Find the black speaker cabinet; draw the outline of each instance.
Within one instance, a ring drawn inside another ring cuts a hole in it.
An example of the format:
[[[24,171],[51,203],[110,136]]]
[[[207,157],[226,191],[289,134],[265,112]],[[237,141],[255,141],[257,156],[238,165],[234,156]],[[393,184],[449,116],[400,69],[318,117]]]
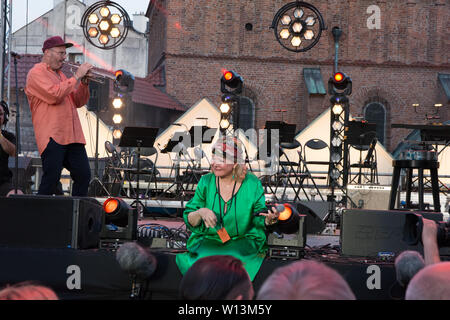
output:
[[[319,234],[325,229],[326,225],[325,220],[327,217],[331,203],[324,201],[301,201],[296,203],[298,212],[306,215],[306,230],[307,234]]]
[[[423,253],[423,248],[421,244],[414,246],[409,246],[402,240],[403,236],[403,230],[406,214],[413,213],[409,211],[352,209],[343,211],[341,229],[341,251],[342,255],[368,257],[377,257],[384,254],[392,254],[396,255],[406,250],[414,250]],[[421,214],[424,218],[442,222],[443,217],[442,213],[424,212],[413,212]]]
[[[7,247],[48,248],[62,248],[85,249],[98,247],[100,234],[103,209],[101,204],[96,199],[86,198],[43,196],[26,196],[0,197],[0,246]]]

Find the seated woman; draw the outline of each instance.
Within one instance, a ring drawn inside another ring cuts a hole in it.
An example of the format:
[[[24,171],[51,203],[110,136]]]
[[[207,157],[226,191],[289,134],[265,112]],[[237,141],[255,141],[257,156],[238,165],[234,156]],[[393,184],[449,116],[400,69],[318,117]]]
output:
[[[213,154],[211,166],[212,172],[203,176],[198,183],[194,196],[187,204],[183,215],[186,225],[192,232],[187,244],[188,252],[176,255],[176,262],[182,274],[186,272],[194,262],[203,257],[215,255],[231,255],[241,260],[252,281],[256,275],[265,257],[267,248],[266,235],[266,226],[277,223],[279,214],[274,208],[271,212],[259,213],[266,210],[264,191],[261,183],[253,173],[247,172],[243,159],[242,146],[239,140],[234,137],[222,137],[214,145],[212,150]]]

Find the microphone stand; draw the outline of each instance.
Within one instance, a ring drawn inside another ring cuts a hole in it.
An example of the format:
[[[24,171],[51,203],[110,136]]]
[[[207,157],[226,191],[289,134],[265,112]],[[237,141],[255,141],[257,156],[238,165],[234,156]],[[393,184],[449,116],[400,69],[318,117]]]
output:
[[[18,193],[19,171],[18,159],[20,151],[20,114],[19,99],[18,84],[17,61],[18,57],[17,54],[12,54],[12,55],[14,59],[15,79],[16,102],[15,104],[16,108],[16,121],[15,125],[16,135],[15,161],[15,172],[14,187],[15,192],[16,196]]]

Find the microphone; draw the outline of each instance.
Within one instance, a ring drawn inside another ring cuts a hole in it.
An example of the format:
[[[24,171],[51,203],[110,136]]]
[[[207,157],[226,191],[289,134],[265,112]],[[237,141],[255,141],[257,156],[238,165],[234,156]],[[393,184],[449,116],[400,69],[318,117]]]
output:
[[[17,59],[21,59],[21,55],[15,52],[11,51],[11,56],[15,57]]]
[[[262,213],[267,213],[271,208],[275,207],[278,212],[281,212],[285,210],[285,208],[283,204],[278,204],[275,206],[272,205],[268,207],[268,210],[262,210],[258,211],[253,214],[254,216],[258,216]]]
[[[134,242],[129,242],[122,245],[116,252],[116,259],[122,269],[130,274],[132,278],[132,287],[131,298],[135,298],[139,296],[140,293],[141,281],[146,280],[152,276],[156,269],[157,265],[157,260],[150,252]]]

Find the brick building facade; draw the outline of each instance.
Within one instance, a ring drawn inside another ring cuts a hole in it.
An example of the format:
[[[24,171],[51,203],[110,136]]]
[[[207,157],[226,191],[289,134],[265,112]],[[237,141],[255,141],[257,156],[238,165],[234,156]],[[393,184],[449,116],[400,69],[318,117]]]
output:
[[[331,30],[337,25],[342,31],[339,53],[339,70],[344,72],[353,79],[353,92],[350,98],[350,111],[353,116],[365,116],[365,107],[376,102],[385,112],[384,145],[391,152],[407,134],[408,130],[390,128],[392,123],[425,123],[425,114],[435,113],[434,104],[442,103],[439,113],[442,122],[449,119],[449,97],[445,95],[438,78],[438,74],[450,74],[449,48],[450,5],[448,0],[401,0],[397,1],[353,0],[346,1],[334,0],[309,1],[321,12],[327,27],[316,46],[304,53],[296,53],[286,50],[278,43],[270,26],[276,12],[289,1],[283,0],[157,0],[151,1],[146,14],[150,21],[149,50],[149,72],[162,69],[165,77],[164,90],[183,104],[189,106],[205,96],[218,106],[221,98],[220,83],[223,69],[232,69],[244,78],[243,94],[253,102],[255,114],[254,128],[263,128],[266,120],[283,120],[297,125],[297,130],[301,130],[329,106],[329,94],[309,94],[303,74],[304,68],[319,68],[326,89],[328,78],[333,74],[334,58],[334,42]],[[416,114],[412,104],[420,104]],[[287,112],[276,112],[281,109]]]

